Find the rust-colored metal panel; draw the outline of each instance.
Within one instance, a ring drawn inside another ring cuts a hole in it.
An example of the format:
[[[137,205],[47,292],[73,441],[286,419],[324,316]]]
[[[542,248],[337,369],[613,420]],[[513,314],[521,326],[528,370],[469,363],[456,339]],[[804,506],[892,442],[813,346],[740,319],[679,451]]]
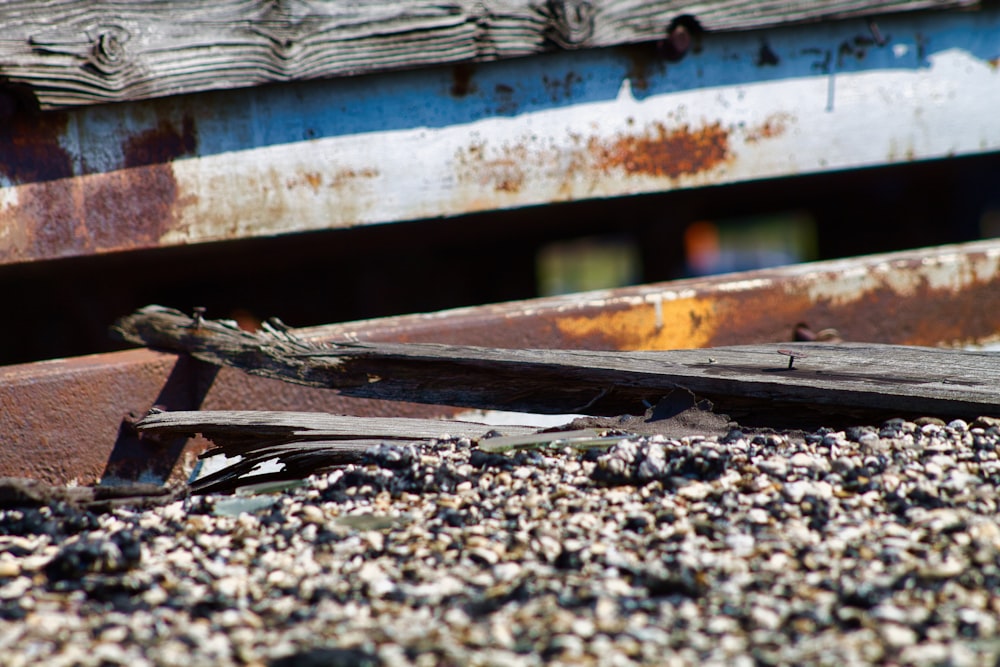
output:
[[[518,347],[597,349],[672,349],[790,340],[797,323],[805,322],[815,329],[836,328],[846,340],[919,345],[958,345],[1000,341],[1000,239],[963,245],[811,264],[613,290],[302,329],[297,333],[312,339],[342,339],[346,337]],[[348,399],[335,393],[248,376],[228,368],[219,370],[172,355],[143,350],[130,351],[0,368],[0,475],[29,476],[52,483],[160,479],[205,443],[162,443],[142,441],[129,429],[129,422],[156,404],[168,409],[232,409],[311,410],[375,416],[446,416],[452,412],[446,407]]]
[[[161,482],[171,477],[183,476],[193,468],[194,457],[208,445],[200,439],[165,442],[139,436],[131,425],[155,406],[168,410],[221,409],[264,409],[324,411],[368,416],[399,415],[446,416],[455,412],[443,407],[389,404],[340,396],[333,392],[304,388],[277,381],[248,376],[231,369],[218,369],[182,356],[146,350],[128,351],[0,367],[0,476],[28,477],[55,484],[80,483]]]
[[[301,329],[302,334],[312,338],[368,337],[389,340],[475,344],[500,347],[554,347],[595,349],[678,349],[789,340],[797,323],[804,322],[816,330],[835,328],[845,340],[916,345],[964,345],[1000,338],[1000,239],[958,245],[806,264],[596,292],[371,321]]]

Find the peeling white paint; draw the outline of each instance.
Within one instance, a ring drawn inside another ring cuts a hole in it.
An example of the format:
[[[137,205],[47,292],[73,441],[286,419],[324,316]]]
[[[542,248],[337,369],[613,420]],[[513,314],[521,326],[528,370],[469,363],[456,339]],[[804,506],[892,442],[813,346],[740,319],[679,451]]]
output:
[[[701,51],[677,63],[647,63],[640,73],[624,51],[612,49],[555,54],[476,65],[472,93],[455,97],[447,68],[274,86],[136,105],[127,104],[78,110],[62,142],[78,169],[97,170],[73,178],[96,180],[121,168],[124,152],[107,141],[109,127],[137,135],[165,120],[177,128],[190,119],[197,133],[197,151],[171,161],[171,224],[159,241],[163,246],[429,218],[566,201],[620,196],[973,154],[1000,150],[1000,71],[990,60],[1000,54],[1000,8],[984,7],[974,13],[912,14],[880,18],[880,30],[893,38],[889,47],[867,46],[863,53],[840,54],[842,44],[853,44],[859,26],[851,22],[799,26],[767,32],[769,46],[781,59],[774,67],[755,64],[762,33],[714,33]],[[19,192],[36,184],[0,183],[0,224],[38,225],[46,222],[18,218]],[[851,288],[843,282],[828,289],[845,299]],[[10,244],[9,234],[0,233],[0,258]],[[877,279],[874,275],[851,278],[863,285]],[[927,280],[947,280],[929,272]]]
[[[283,145],[258,148],[239,155],[221,154],[175,163],[175,175],[192,204],[180,210],[181,225],[163,237],[164,244],[398,221],[597,197],[610,197],[981,152],[1000,149],[996,110],[1000,105],[1000,74],[969,54],[955,49],[933,56],[928,68],[837,73],[836,106],[826,111],[827,83],[825,76],[766,81],[733,87],[708,87],[635,99],[627,78],[615,100],[569,104],[511,117],[487,117],[468,124],[348,135],[312,140],[307,147]],[[619,152],[665,134],[703,131],[716,126],[727,138],[727,158],[700,171],[673,175],[601,165],[600,146]],[[231,215],[220,215],[219,202],[225,200]]]

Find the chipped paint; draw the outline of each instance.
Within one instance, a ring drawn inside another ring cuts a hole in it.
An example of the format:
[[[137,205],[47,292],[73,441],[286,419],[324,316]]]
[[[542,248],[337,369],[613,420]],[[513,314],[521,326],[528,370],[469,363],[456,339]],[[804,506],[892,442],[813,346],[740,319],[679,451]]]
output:
[[[1000,149],[995,117],[1000,104],[1000,75],[995,65],[1000,8],[985,7],[974,13],[900,15],[880,19],[880,29],[893,40],[884,47],[859,41],[856,24],[846,22],[768,30],[766,44],[779,60],[758,66],[763,32],[715,34],[677,63],[663,60],[648,46],[558,53],[487,63],[281,85],[36,114],[16,112],[0,130],[0,264],[115,251],[405,221],[574,200],[615,197],[996,151]],[[842,44],[853,45],[843,58],[836,57]]]
[[[778,137],[784,135],[795,121],[795,116],[787,112],[774,112],[757,125],[747,128],[744,133],[744,141],[749,144],[755,144],[761,141]]]
[[[585,316],[565,316],[556,321],[556,325],[562,335],[575,340],[590,340],[601,338],[614,342],[614,349],[627,350],[648,350],[698,348],[706,345],[714,328],[714,304],[712,300],[694,297],[660,300],[619,310],[613,306]]]
[[[912,269],[892,262],[885,262],[864,266],[847,267],[831,272],[829,281],[817,283],[810,286],[808,297],[812,302],[827,302],[833,305],[840,306],[866,298],[872,291],[887,290],[901,299],[912,299],[927,290],[942,291],[959,291],[966,286],[989,280],[1000,274],[1000,255],[991,252],[972,258],[962,258],[960,270],[956,271],[957,256],[941,255],[921,260],[919,266]]]
[[[643,134],[626,133],[606,139],[593,138],[588,146],[588,151],[593,157],[598,169],[605,171],[620,169],[631,175],[638,174],[675,178],[711,170],[730,159],[729,134],[718,122],[695,128],[684,124],[670,129],[661,122],[654,122]]]

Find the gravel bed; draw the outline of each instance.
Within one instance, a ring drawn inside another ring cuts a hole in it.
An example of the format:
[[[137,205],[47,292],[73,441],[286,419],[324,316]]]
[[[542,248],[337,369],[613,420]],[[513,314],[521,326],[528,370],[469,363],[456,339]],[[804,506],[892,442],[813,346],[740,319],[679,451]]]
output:
[[[418,447],[381,446],[368,451],[365,463],[308,479],[300,487],[253,495],[191,497],[150,509],[114,508],[99,514],[68,502],[0,510],[0,662],[6,665],[541,665],[996,665],[1000,659],[1000,491],[1000,420],[981,419],[971,424],[927,419],[834,431],[672,438],[654,435],[624,440],[609,450],[540,450],[488,455],[467,440],[449,439]]]

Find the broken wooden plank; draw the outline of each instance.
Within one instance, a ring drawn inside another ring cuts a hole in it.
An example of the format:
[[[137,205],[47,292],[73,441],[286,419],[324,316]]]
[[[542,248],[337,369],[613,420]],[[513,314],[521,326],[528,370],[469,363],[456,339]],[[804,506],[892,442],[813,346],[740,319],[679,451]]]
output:
[[[510,436],[534,433],[536,429],[528,426],[506,425],[498,427],[467,421],[408,418],[365,417],[294,411],[241,411],[208,410],[200,411],[152,412],[136,424],[143,433],[178,435],[203,435],[228,455],[235,455],[273,443],[285,443],[381,441],[408,441],[457,437],[478,439],[491,432],[498,431]],[[211,450],[208,455],[218,452]]]
[[[405,418],[371,418],[308,412],[278,411],[182,411],[178,412],[153,412],[137,423],[137,428],[145,435],[174,437],[200,434],[216,446],[205,452],[201,458],[220,455],[237,459],[221,469],[201,477],[191,484],[192,492],[203,493],[230,490],[242,485],[267,481],[297,479],[334,467],[363,461],[365,454],[382,445],[408,445],[455,438],[480,439],[489,436],[523,437],[536,431],[533,427],[510,425],[497,427],[471,422]],[[264,462],[277,461],[281,470],[261,473],[254,471]]]
[[[965,418],[1000,414],[1000,354],[861,343],[807,343],[740,346],[694,350],[619,352],[568,350],[512,350],[466,346],[345,341],[329,346],[311,344],[272,324],[258,334],[241,331],[232,323],[190,318],[175,310],[151,306],[119,321],[114,328],[126,340],[187,353],[208,363],[233,366],[250,373],[306,385],[335,389],[349,396],[554,414],[571,413],[602,415],[640,412],[677,388],[711,400],[722,412],[766,411],[785,404],[832,413],[922,415]],[[780,350],[796,352],[798,359],[791,368]]]
[[[317,3],[174,0],[167,2],[115,2],[14,0],[0,5],[0,63],[7,81],[32,94],[42,108],[132,100],[203,91],[434,65],[495,60],[557,49],[591,48],[663,39],[672,20],[682,15],[693,15],[706,30],[749,29],[788,23],[909,10],[974,5],[974,0],[885,0],[863,3],[835,0],[759,3],[742,0],[713,0],[694,4],[676,0],[608,2],[475,2],[464,0],[445,3],[420,1],[364,3],[333,0]]]
[[[221,455],[231,460],[220,469],[199,476],[190,486],[195,493],[211,493],[297,479],[344,465],[375,462],[382,467],[405,467],[414,462],[415,450],[410,447],[464,438],[487,454],[545,447],[587,449],[610,447],[628,438],[652,435],[670,439],[694,435],[723,437],[735,426],[724,416],[712,413],[710,403],[695,401],[689,393],[675,392],[641,415],[611,418],[578,418],[556,427],[541,429],[513,424],[491,425],[459,420],[366,417],[297,411],[154,411],[135,424],[138,431],[154,440],[201,435],[215,446],[202,454],[201,459]]]

